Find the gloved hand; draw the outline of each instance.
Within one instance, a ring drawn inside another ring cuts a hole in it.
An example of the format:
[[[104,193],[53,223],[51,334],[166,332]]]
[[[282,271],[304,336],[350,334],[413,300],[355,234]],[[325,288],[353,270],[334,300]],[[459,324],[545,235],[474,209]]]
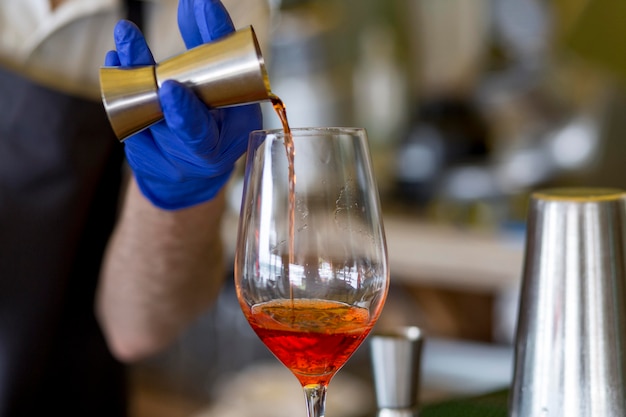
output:
[[[212,199],[227,182],[239,157],[245,152],[250,131],[262,128],[262,120],[260,106],[256,104],[220,109],[210,109],[187,87],[176,81],[170,80],[164,82],[159,90],[159,97],[164,116],[164,120],[124,140],[126,157],[142,193],[156,206],[170,210],[184,208]],[[187,48],[191,48],[217,39],[235,30],[227,11],[219,0],[180,0],[178,10],[178,26]],[[154,65],[153,56],[141,31],[131,22],[122,19],[113,31],[117,51],[110,51],[105,58],[105,65],[110,66]]]

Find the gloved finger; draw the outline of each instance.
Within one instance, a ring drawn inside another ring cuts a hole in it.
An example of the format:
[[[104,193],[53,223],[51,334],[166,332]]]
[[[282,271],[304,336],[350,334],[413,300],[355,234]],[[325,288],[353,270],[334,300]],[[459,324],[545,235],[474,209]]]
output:
[[[145,39],[139,28],[133,23],[127,20],[120,20],[116,25],[114,32],[114,39],[121,66],[152,65],[155,63],[154,59]]]
[[[126,158],[137,178],[142,177],[146,179],[158,179],[164,176],[176,180],[181,178],[180,172],[175,165],[168,158],[166,152],[157,145],[152,135],[146,135],[138,134],[127,139],[124,143]]]
[[[197,25],[194,12],[194,0],[180,0],[178,6],[177,18],[180,33],[187,48],[190,49],[203,43],[201,34]]]
[[[194,5],[194,9],[195,19],[203,42],[208,42],[216,40],[226,35],[231,33],[235,30],[234,25],[228,12],[220,0],[195,0]]]
[[[111,50],[113,51],[108,51],[105,57],[104,65],[107,66],[119,66],[121,65],[117,51]]]
[[[165,120],[169,128],[184,145],[184,147],[196,154],[210,155],[218,145],[220,134],[216,123],[210,111],[202,101],[189,89],[180,83],[172,80],[164,81],[159,91],[159,97]],[[166,144],[162,144],[174,153],[177,153]],[[179,148],[172,143],[172,148]]]
[[[220,145],[219,151],[225,163],[234,163],[247,149],[249,135],[251,131],[262,129],[262,114],[260,105],[256,104],[248,104],[250,105],[237,106],[219,110],[221,117],[216,118],[222,137],[230,138]]]
[[[178,8],[178,23],[181,34],[188,49],[220,38],[234,31],[234,26],[228,12],[220,0],[180,0]]]

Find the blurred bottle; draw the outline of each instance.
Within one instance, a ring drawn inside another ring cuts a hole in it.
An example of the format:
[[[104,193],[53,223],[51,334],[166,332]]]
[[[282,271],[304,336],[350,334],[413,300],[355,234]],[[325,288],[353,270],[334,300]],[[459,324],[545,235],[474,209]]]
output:
[[[270,60],[268,70],[273,92],[281,98],[285,104],[290,123],[294,127],[329,126],[343,125],[351,116],[351,86],[344,81],[350,78],[349,69],[351,58],[344,51],[352,49],[348,45],[352,40],[340,35],[345,12],[342,6],[333,1],[321,3],[309,0],[283,0],[276,11],[271,37]],[[280,122],[269,105],[264,125],[270,128],[281,128]]]
[[[402,201],[422,207],[426,206],[436,194],[446,172],[455,166],[471,163],[482,163],[487,160],[489,152],[489,129],[483,117],[471,101],[461,98],[435,97],[421,103],[408,133],[399,146],[396,155],[396,195]]]
[[[366,128],[373,153],[373,161],[378,183],[379,192],[384,196],[388,194],[393,182],[393,168],[395,164],[393,153],[401,138],[401,132],[406,130],[409,95],[407,75],[397,57],[395,33],[387,24],[376,23],[363,27],[358,38],[359,53],[354,70],[353,81],[353,96],[355,125]]]
[[[474,92],[483,70],[487,50],[491,10],[489,0],[455,0],[443,2],[435,0],[414,1],[400,0],[405,12],[403,16],[407,34],[407,56],[410,75],[412,100],[417,103],[415,109],[395,154],[394,186],[396,198],[417,208],[425,208],[437,194],[444,176],[449,169],[458,165],[485,161],[489,152],[489,138],[487,124],[474,99]]]

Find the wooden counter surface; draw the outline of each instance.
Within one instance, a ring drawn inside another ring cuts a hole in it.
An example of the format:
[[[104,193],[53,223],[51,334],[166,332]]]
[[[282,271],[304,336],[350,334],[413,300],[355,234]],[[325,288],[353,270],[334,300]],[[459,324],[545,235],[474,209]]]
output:
[[[516,287],[521,279],[523,256],[523,238],[494,232],[473,230],[444,225],[429,223],[418,219],[387,214],[384,218],[392,280],[408,285],[412,284],[464,291],[495,292]],[[228,213],[225,217],[223,231],[229,262],[232,262],[236,240],[238,219],[236,214]]]

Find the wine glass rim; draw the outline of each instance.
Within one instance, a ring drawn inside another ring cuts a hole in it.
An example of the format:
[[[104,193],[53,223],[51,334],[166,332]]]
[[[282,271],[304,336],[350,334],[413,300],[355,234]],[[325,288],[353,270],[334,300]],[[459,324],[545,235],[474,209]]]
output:
[[[290,130],[292,135],[298,136],[302,136],[324,134],[360,134],[366,131],[365,129],[360,127],[301,127],[299,128],[291,128]],[[281,127],[276,129],[265,129],[255,130],[250,133],[251,136],[261,135],[264,136],[273,135],[280,136],[284,136],[285,132]]]

